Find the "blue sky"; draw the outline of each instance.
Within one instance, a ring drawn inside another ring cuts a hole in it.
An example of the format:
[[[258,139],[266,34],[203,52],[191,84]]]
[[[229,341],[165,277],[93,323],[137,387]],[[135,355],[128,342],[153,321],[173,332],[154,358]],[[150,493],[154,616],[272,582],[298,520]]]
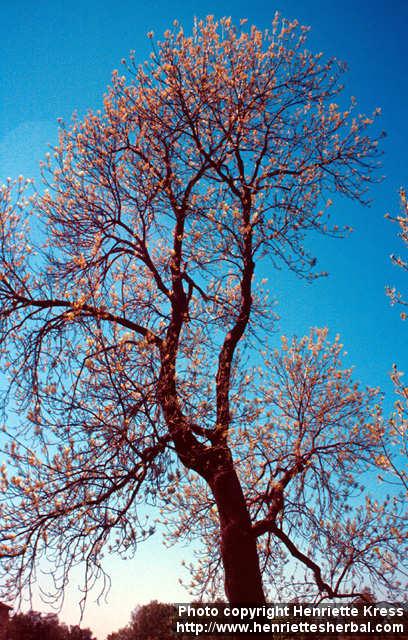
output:
[[[396,227],[383,218],[386,212],[397,213],[399,209],[398,189],[408,183],[407,53],[408,3],[404,1],[344,0],[340,3],[320,0],[232,1],[215,2],[208,0],[167,3],[163,0],[134,0],[71,2],[41,0],[37,2],[16,0],[3,5],[1,13],[0,106],[0,183],[9,175],[38,176],[38,162],[56,138],[58,116],[68,121],[75,110],[81,115],[89,108],[98,108],[112,72],[132,48],[136,51],[136,59],[141,62],[150,54],[150,44],[145,34],[152,29],[157,37],[177,19],[188,29],[194,17],[209,14],[230,15],[237,20],[243,16],[259,27],[268,27],[278,9],[284,16],[312,26],[308,47],[346,61],[350,67],[345,79],[345,96],[356,96],[360,112],[372,112],[377,105],[382,108],[381,126],[388,134],[382,145],[384,181],[371,189],[372,204],[368,209],[347,201],[337,201],[332,213],[337,222],[354,226],[355,232],[347,240],[310,239],[321,269],[330,271],[329,277],[309,285],[284,272],[270,273],[271,291],[279,301],[277,309],[281,317],[279,333],[307,333],[310,326],[328,325],[333,335],[340,333],[358,378],[365,383],[383,386],[390,407],[392,400],[388,374],[394,361],[408,374],[407,323],[402,323],[396,308],[391,308],[384,294],[385,284],[395,284],[408,290],[403,274],[390,264],[389,254],[404,251],[396,236]],[[130,565],[112,562],[112,591],[107,605],[89,607],[85,620],[99,635],[125,625],[135,604],[153,599],[184,600],[188,595],[178,587],[178,577],[183,574],[178,560],[187,554],[182,548],[169,551],[156,547],[161,544],[159,538],[147,545]],[[77,622],[77,593],[74,588],[68,595],[62,617],[69,622]]]

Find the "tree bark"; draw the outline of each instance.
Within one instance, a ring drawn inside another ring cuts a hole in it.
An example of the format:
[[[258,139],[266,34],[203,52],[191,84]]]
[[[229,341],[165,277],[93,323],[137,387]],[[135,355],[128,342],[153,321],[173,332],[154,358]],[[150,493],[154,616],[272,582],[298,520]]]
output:
[[[256,538],[253,534],[249,513],[237,474],[233,467],[227,464],[208,481],[218,508],[220,522],[221,552],[225,576],[225,591],[229,604],[261,604],[265,601],[256,542]]]

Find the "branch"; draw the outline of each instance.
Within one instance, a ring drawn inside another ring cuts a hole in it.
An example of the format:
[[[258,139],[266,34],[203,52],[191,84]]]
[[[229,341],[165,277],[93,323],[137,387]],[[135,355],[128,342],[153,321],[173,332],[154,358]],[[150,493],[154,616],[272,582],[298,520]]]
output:
[[[149,342],[153,343],[160,348],[162,345],[162,340],[151,330],[128,319],[114,314],[101,308],[86,304],[82,304],[77,306],[72,302],[59,299],[41,299],[37,300],[16,295],[15,298],[23,308],[30,307],[34,307],[42,309],[64,308],[76,312],[80,312],[93,317],[110,321],[132,330],[146,338]]]
[[[254,534],[258,537],[264,533],[268,532],[272,533],[281,540],[290,552],[292,556],[299,560],[313,572],[316,583],[321,593],[326,592],[331,598],[337,595],[330,585],[325,582],[324,581],[321,574],[321,568],[311,559],[298,549],[294,543],[290,539],[283,531],[282,529],[278,527],[274,521],[266,519],[255,524],[253,528]]]
[[[252,229],[250,223],[251,198],[249,190],[247,196],[247,201],[243,207],[243,223],[245,230],[243,236],[243,269],[241,283],[241,304],[238,316],[234,325],[227,334],[219,355],[216,379],[217,409],[217,422],[216,429],[217,435],[221,440],[225,440],[230,421],[229,392],[232,360],[238,343],[244,333],[249,321],[252,304],[252,279],[255,266],[252,257]]]

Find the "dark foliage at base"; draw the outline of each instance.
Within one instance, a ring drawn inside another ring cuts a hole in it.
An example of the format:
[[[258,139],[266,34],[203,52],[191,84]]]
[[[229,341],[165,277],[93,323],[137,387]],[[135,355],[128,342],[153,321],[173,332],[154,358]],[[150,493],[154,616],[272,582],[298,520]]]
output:
[[[27,613],[19,613],[14,615],[9,622],[6,636],[7,640],[95,640],[91,630],[87,628],[82,630],[78,625],[70,626],[60,623],[56,614],[42,614],[35,611],[31,611]]]

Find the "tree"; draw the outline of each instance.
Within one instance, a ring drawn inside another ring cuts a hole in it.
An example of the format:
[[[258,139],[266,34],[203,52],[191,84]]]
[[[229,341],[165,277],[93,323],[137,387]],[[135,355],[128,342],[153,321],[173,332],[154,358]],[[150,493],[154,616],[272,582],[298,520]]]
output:
[[[122,628],[115,632],[110,633],[107,637],[107,640],[132,640],[131,637],[131,631],[129,626],[127,626]]]
[[[404,374],[394,363],[391,377],[396,397],[394,404],[394,411],[390,419],[390,440],[383,443],[384,454],[381,458],[381,466],[385,473],[383,474],[392,485],[400,486],[401,491],[398,497],[402,503],[406,503],[408,492],[408,479],[405,465],[402,467],[394,463],[395,451],[405,462],[408,458],[408,388],[404,383]],[[400,189],[401,205],[401,214],[394,218],[387,214],[387,218],[398,224],[400,231],[399,236],[403,241],[408,246],[408,204],[405,189]],[[392,305],[399,304],[404,309],[408,304],[403,295],[394,287],[387,287],[386,291]],[[392,263],[399,267],[404,271],[408,271],[408,265],[405,259],[393,254],[391,257]],[[402,320],[406,320],[407,314],[403,309],[400,314]]]
[[[400,229],[399,237],[403,240],[404,244],[408,246],[408,204],[405,190],[401,189],[400,193],[401,201],[401,215],[393,218],[387,214],[387,217],[398,224]],[[398,304],[406,307],[408,303],[407,302],[399,291],[397,291],[395,287],[387,287],[386,292],[390,300],[392,305]],[[391,257],[392,263],[399,267],[405,271],[408,271],[408,265],[407,261],[400,257],[393,254]],[[407,315],[404,309],[401,313],[401,318],[405,321]]]
[[[132,613],[131,627],[132,635],[132,639],[137,640],[147,639],[162,640],[170,640],[176,637],[172,630],[174,614],[174,606],[170,604],[161,603],[153,601],[146,605],[136,608]]]
[[[57,615],[51,614],[43,615],[35,611],[30,611],[27,613],[16,613],[10,620],[8,630],[8,640],[94,640],[92,633],[89,629],[82,629],[77,626],[68,626],[59,622]]]
[[[114,632],[108,636],[107,640],[186,640],[192,635],[173,631],[176,617],[176,610],[175,606],[171,604],[161,603],[157,601],[152,601],[148,604],[136,607],[132,613],[130,624],[116,632]],[[201,634],[196,637],[211,640],[217,638],[220,640],[225,640],[226,636],[216,636],[207,634],[201,635]]]
[[[378,162],[377,142],[365,133],[374,120],[336,105],[343,65],[305,50],[306,29],[276,17],[269,32],[232,26],[230,19],[200,21],[188,37],[178,27],[153,48],[151,62],[138,68],[132,54],[126,79],[115,72],[102,110],[61,128],[59,144],[43,165],[47,190],[28,198],[23,178],[3,187],[1,211],[1,343],[9,374],[10,422],[21,418],[20,426],[10,430],[11,443],[6,451],[13,471],[3,470],[1,552],[6,589],[20,591],[35,579],[38,562],[52,561],[57,594],[63,591],[71,567],[85,561],[85,592],[103,575],[103,550],[128,554],[155,529],[144,509],[145,504],[176,509],[182,524],[177,533],[199,536],[205,547],[205,573],[197,574],[205,586],[217,585],[221,571],[230,602],[264,602],[268,580],[284,589],[287,557],[305,568],[305,588],[324,598],[358,593],[360,573],[393,590],[402,551],[397,514],[375,501],[357,501],[354,514],[349,510],[361,476],[376,461],[382,430],[377,391],[362,391],[340,363],[340,342],[329,343],[326,330],[313,330],[308,337],[283,344],[283,352],[272,353],[266,343],[275,320],[263,279],[272,267],[284,264],[302,277],[313,279],[316,260],[306,252],[304,240],[308,231],[341,236],[344,230],[328,222],[329,191],[361,201]],[[295,589],[304,577],[295,569]],[[35,225],[31,236],[27,226],[30,215]]]

